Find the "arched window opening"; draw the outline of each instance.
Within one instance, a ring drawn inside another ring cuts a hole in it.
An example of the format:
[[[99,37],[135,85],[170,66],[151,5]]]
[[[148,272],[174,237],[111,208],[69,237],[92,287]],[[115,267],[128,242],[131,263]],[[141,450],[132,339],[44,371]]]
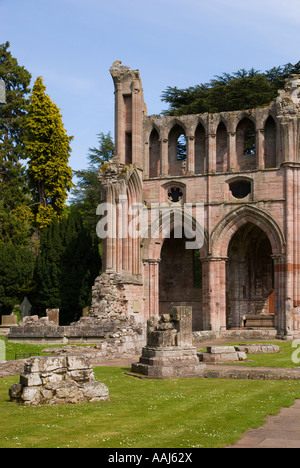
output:
[[[237,127],[236,136],[237,167],[238,170],[252,170],[256,168],[256,132],[254,124],[249,118],[245,118],[241,120]]]
[[[186,138],[184,130],[180,125],[176,124],[172,129],[169,135],[169,175],[180,175],[184,172],[186,164],[187,154],[187,147]]]
[[[184,134],[184,133],[180,135],[177,141],[177,160],[180,161],[186,161],[187,155],[187,147],[186,138]]]
[[[265,168],[275,168],[277,164],[276,157],[277,147],[276,143],[277,137],[276,125],[274,120],[270,115],[266,122],[265,127],[265,139],[264,156]]]
[[[197,127],[195,134],[195,173],[198,174],[204,174],[206,169],[206,141],[205,130],[202,124],[200,123]]]
[[[216,171],[219,172],[225,172],[227,169],[227,131],[225,126],[223,122],[221,122],[218,127],[217,132],[217,145],[216,166]]]
[[[149,176],[150,178],[159,177],[160,173],[160,142],[159,135],[156,129],[153,129],[152,133],[151,133],[149,142],[150,146],[149,151]]]
[[[238,199],[242,199],[248,196],[251,192],[251,183],[248,181],[235,181],[237,182],[232,182],[229,186],[231,192],[233,196],[234,197]]]
[[[256,136],[255,129],[249,126],[245,132],[244,137],[244,155],[255,155],[256,151]]]

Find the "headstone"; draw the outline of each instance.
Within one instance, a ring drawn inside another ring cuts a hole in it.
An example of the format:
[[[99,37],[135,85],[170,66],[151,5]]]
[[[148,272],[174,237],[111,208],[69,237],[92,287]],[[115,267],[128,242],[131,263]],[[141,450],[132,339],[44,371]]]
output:
[[[20,306],[22,320],[25,317],[32,315],[30,314],[32,307],[31,303],[30,302],[26,296]]]
[[[55,323],[58,327],[59,323],[59,309],[47,309],[46,312],[48,320]]]
[[[9,315],[2,315],[1,320],[1,326],[6,327],[17,326],[18,322],[17,324],[18,317],[13,313]]]

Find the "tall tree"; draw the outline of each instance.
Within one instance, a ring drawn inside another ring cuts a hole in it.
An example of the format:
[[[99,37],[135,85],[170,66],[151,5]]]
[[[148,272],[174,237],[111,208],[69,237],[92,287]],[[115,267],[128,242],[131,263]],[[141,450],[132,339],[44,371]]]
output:
[[[44,315],[46,308],[59,308],[61,323],[66,324],[79,319],[83,308],[91,303],[91,288],[101,269],[101,261],[97,245],[92,238],[90,234],[83,226],[81,218],[78,212],[71,210],[68,216],[64,216],[61,220],[54,219],[51,225],[41,230],[40,251],[36,263],[34,278],[36,283],[35,294],[31,296],[31,301],[34,305],[34,311],[40,315]]]
[[[18,304],[24,296],[21,291],[24,287],[28,286],[33,274],[34,266],[34,258],[32,252],[25,246],[18,246],[11,243],[0,242],[0,315],[10,314],[12,312],[14,305]]]
[[[268,104],[277,97],[278,90],[284,87],[285,80],[291,73],[300,73],[300,61],[294,65],[290,64],[279,67],[275,67],[263,73],[254,69],[247,70],[243,69],[231,74],[225,73],[221,76],[217,76],[208,83],[205,83],[184,89],[179,89],[176,87],[168,87],[162,94],[162,101],[169,104],[169,109],[163,112],[164,115],[178,115],[204,113],[216,113],[226,111],[232,111],[250,109]]]
[[[101,201],[100,186],[98,179],[98,175],[100,167],[111,159],[114,155],[114,145],[110,131],[106,135],[102,132],[98,135],[99,147],[90,148],[88,155],[88,167],[89,168],[74,172],[77,179],[76,185],[72,192],[72,205],[80,212],[85,227],[96,237],[96,209]]]
[[[72,171],[68,164],[69,158],[71,151],[70,143],[73,138],[68,136],[62,122],[62,117],[57,106],[52,101],[46,93],[46,89],[42,77],[38,77],[34,85],[30,100],[27,119],[26,120],[26,152],[28,159],[28,176],[36,207],[35,211],[36,223],[40,228],[50,225],[54,218],[59,218],[62,216],[68,194],[72,186]]]
[[[4,81],[6,98],[4,103],[0,103],[0,240],[6,241],[10,241],[17,244],[24,243],[30,234],[31,222],[31,213],[29,208],[30,200],[28,188],[23,161],[26,157],[24,142],[24,131],[28,106],[28,96],[30,91],[29,87],[31,79],[31,74],[22,66],[20,66],[9,50],[10,42],[4,44],[0,44],[0,79]]]

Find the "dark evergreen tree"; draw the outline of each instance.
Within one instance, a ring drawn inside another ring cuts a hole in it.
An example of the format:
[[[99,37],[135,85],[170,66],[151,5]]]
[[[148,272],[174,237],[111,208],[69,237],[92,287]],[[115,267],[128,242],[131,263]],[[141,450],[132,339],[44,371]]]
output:
[[[24,67],[18,65],[17,61],[8,50],[10,46],[9,41],[4,44],[0,44],[0,79],[4,80],[6,98],[6,102],[0,104],[0,240],[11,241],[18,244],[26,242],[30,236],[31,222],[30,200],[23,161],[26,158],[24,144],[24,131],[28,106],[28,98],[31,75]]]
[[[110,132],[105,135],[102,131],[98,136],[99,144],[99,148],[90,148],[88,156],[88,167],[89,168],[74,172],[77,179],[76,187],[72,190],[72,204],[75,209],[79,211],[82,217],[84,225],[87,228],[94,238],[96,238],[96,223],[97,225],[96,211],[97,207],[101,201],[100,185],[98,179],[98,175],[100,167],[111,159],[114,155],[114,144]]]
[[[6,243],[0,242],[0,315],[5,315],[10,314],[13,310],[14,305],[19,304],[24,297],[24,292],[22,292],[27,286],[31,280],[34,268],[34,258],[30,249],[24,246],[16,246],[10,243]]]
[[[234,111],[254,108],[268,104],[276,98],[279,89],[283,89],[286,79],[291,74],[296,73],[300,73],[300,61],[294,65],[290,64],[279,67],[275,67],[263,73],[254,69],[248,70],[242,69],[235,73],[231,74],[225,73],[206,83],[184,89],[179,89],[176,87],[168,87],[162,94],[162,101],[169,104],[169,109],[163,112],[164,115],[177,115],[205,113],[216,113],[226,111]]]
[[[84,307],[90,304],[91,296],[91,289],[95,279],[99,275],[101,267],[101,260],[97,244],[92,237],[84,227],[79,213],[72,209],[69,214],[60,220],[54,220],[50,226],[42,230],[41,237],[40,252],[37,259],[35,271],[35,278],[36,286],[35,295],[32,299],[36,313],[44,316],[46,308],[60,308],[60,324],[66,324],[78,320]]]

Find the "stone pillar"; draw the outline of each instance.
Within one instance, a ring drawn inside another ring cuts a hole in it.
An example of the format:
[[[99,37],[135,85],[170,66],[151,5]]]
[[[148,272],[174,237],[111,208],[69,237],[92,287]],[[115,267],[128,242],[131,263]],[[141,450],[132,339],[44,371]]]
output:
[[[164,137],[161,141],[161,175],[164,176],[168,175],[169,171],[169,157],[168,153],[169,151],[168,142],[169,144],[168,138]]]
[[[228,146],[228,170],[231,171],[235,171],[237,166],[237,162],[236,145],[236,132],[229,132],[227,133],[228,137],[228,143],[227,148]]]
[[[144,282],[146,302],[145,305],[145,320],[149,319],[151,316],[158,317],[159,315],[159,267],[160,259],[148,259],[143,261],[144,265]]]
[[[265,134],[264,129],[258,129],[256,133],[256,148],[257,168],[262,171],[265,167],[264,152],[265,152],[264,148],[265,138]]]
[[[203,325],[204,329],[209,330],[218,331],[226,329],[226,264],[227,258],[219,257],[211,257],[209,258],[202,259],[203,269]]]
[[[216,172],[216,151],[217,153],[216,144],[216,134],[214,133],[210,133],[209,132],[207,144],[208,142],[208,166],[207,168],[208,172]]]
[[[194,174],[195,172],[195,136],[187,136],[187,170],[189,174]]]
[[[274,266],[274,282],[275,304],[275,327],[277,330],[279,335],[284,336],[286,333],[286,325],[285,302],[285,259],[283,255],[272,255]]]

